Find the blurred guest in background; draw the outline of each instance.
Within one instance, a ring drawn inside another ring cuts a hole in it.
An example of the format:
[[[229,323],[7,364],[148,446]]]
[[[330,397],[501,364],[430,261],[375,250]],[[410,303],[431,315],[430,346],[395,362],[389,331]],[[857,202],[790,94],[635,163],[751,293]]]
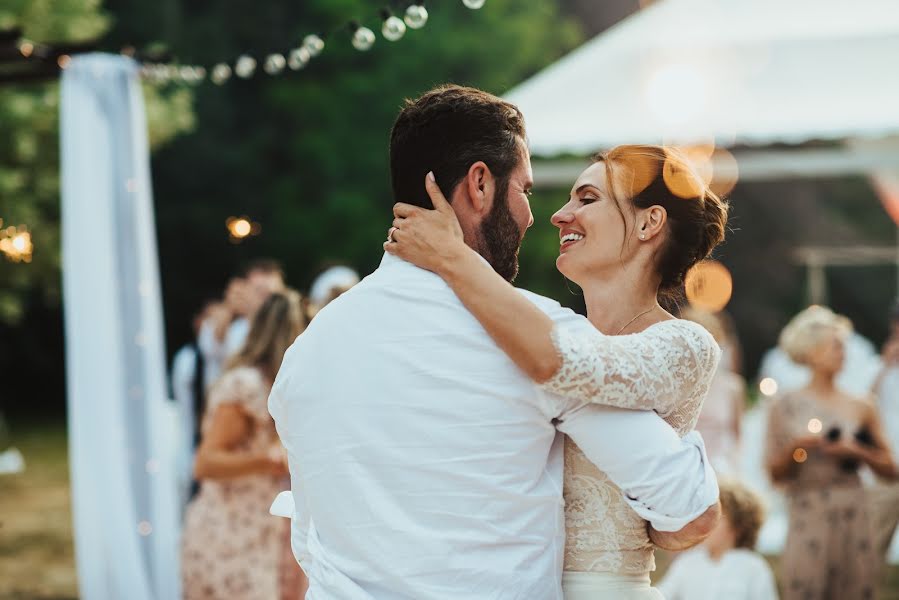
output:
[[[890,332],[882,353],[883,368],[876,381],[873,390],[877,403],[878,409],[895,462],[899,445],[899,300],[891,312]],[[882,480],[870,489],[873,533],[881,569],[899,520],[899,482]]]
[[[269,259],[259,259],[247,264],[238,274],[229,281],[226,288],[222,305],[210,313],[204,321],[198,335],[198,346],[203,355],[205,372],[204,377],[207,388],[212,385],[221,373],[222,366],[243,347],[249,328],[250,321],[271,293],[284,289],[284,280],[282,268],[277,261]]]
[[[733,363],[722,356],[699,416],[696,428],[703,436],[712,465],[719,474],[736,474],[739,468],[741,420],[745,404],[746,390],[745,382],[741,376],[732,371]],[[682,311],[682,317],[700,324],[711,333],[722,349],[730,347],[726,323],[720,315],[691,307]]]
[[[721,479],[719,483],[722,518],[702,545],[678,556],[659,585],[660,590],[668,600],[777,600],[777,592],[774,577],[766,560],[754,551],[759,531],[764,521],[764,508],[760,497],[748,488],[735,480]]]
[[[834,381],[844,362],[844,341],[852,331],[850,321],[824,307],[812,306],[795,317],[781,333],[780,345],[792,360],[809,368],[812,374],[810,383],[777,399],[771,408],[768,422],[766,460],[771,479],[783,486],[788,499],[790,524],[782,560],[783,596],[786,600],[855,599],[873,599],[875,592],[876,551],[871,536],[865,491],[862,487],[858,471],[863,463],[882,476],[894,477],[896,469],[889,452],[877,412],[872,404],[838,389]]]
[[[201,483],[198,494],[187,507],[182,542],[182,568],[184,596],[187,600],[204,599],[240,600],[301,597],[299,589],[283,590],[279,581],[292,581],[294,586],[300,585],[299,568],[295,561],[284,562],[289,524],[268,514],[271,499],[286,485],[287,463],[267,407],[269,391],[285,352],[306,325],[299,294],[291,289],[272,293],[255,315],[244,347],[228,362],[224,375],[210,388],[207,409],[203,419],[201,441],[196,453],[195,474]]]
[[[193,493],[193,464],[194,452],[200,437],[200,418],[203,414],[205,406],[204,358],[197,344],[197,336],[204,321],[214,312],[221,309],[219,300],[208,300],[194,316],[192,320],[193,339],[180,348],[174,355],[171,372],[172,397],[176,405],[182,432],[178,463],[179,469],[179,482],[182,494],[182,502],[186,503]]]
[[[341,265],[337,265],[324,270],[314,281],[309,292],[312,314],[320,310],[332,301],[361,281],[359,275],[351,268]]]

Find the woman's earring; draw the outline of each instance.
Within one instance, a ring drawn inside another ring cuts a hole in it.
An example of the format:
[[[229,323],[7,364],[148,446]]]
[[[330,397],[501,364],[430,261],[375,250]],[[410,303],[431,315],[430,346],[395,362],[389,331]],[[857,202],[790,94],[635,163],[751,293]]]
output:
[[[639,237],[640,240],[645,240],[645,236],[644,234],[640,234]]]

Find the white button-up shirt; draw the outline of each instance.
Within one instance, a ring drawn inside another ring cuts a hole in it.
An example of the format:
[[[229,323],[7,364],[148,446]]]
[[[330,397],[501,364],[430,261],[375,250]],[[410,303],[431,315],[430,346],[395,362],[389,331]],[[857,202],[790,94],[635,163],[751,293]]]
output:
[[[560,582],[564,544],[561,432],[569,434],[589,458],[631,497],[631,506],[660,529],[677,530],[717,501],[717,486],[699,439],[681,439],[655,413],[602,407],[545,394],[508,359],[440,277],[386,254],[378,271],[323,309],[286,354],[269,400],[269,408],[288,453],[295,508],[292,531],[292,548],[311,581],[307,600],[562,599]],[[588,321],[553,301],[523,291],[556,322],[568,326],[590,326]]]

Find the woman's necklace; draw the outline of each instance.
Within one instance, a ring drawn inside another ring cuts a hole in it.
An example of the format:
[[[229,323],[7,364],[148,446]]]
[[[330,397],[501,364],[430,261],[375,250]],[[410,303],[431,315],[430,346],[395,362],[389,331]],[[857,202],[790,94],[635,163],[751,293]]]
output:
[[[649,309],[645,311],[638,314],[620,329],[615,335],[619,335],[629,326],[638,319],[652,311],[656,307],[654,306]]]

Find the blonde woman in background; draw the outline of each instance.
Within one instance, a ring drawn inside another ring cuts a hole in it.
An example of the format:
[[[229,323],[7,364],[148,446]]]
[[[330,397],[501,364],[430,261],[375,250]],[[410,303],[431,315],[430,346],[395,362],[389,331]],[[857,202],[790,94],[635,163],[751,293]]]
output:
[[[270,501],[283,486],[288,473],[286,459],[267,408],[267,399],[285,351],[306,326],[300,294],[291,289],[272,293],[254,316],[244,346],[227,364],[224,373],[210,390],[194,470],[200,485],[199,493],[187,507],[182,540],[182,570],[184,599],[189,600],[302,598],[303,575],[287,550],[287,523],[268,514]]]
[[[896,468],[889,453],[878,415],[872,403],[839,390],[834,381],[844,362],[844,339],[852,332],[849,320],[824,307],[812,306],[795,317],[782,332],[779,345],[795,362],[806,365],[812,372],[811,382],[803,388],[784,395],[772,405],[768,423],[766,461],[771,480],[783,486],[788,500],[790,523],[782,561],[782,597],[786,600],[865,599],[874,598],[876,557],[870,531],[865,492],[857,472],[863,463],[884,477],[895,477]]]
[[[718,473],[734,475],[738,472],[740,461],[740,441],[741,421],[745,405],[746,385],[742,377],[732,370],[732,363],[722,357],[711,383],[709,391],[700,413],[696,428],[703,436],[712,465]],[[709,331],[722,349],[728,347],[730,342],[726,324],[720,315],[692,307],[689,307],[682,311],[681,317],[699,324]]]

